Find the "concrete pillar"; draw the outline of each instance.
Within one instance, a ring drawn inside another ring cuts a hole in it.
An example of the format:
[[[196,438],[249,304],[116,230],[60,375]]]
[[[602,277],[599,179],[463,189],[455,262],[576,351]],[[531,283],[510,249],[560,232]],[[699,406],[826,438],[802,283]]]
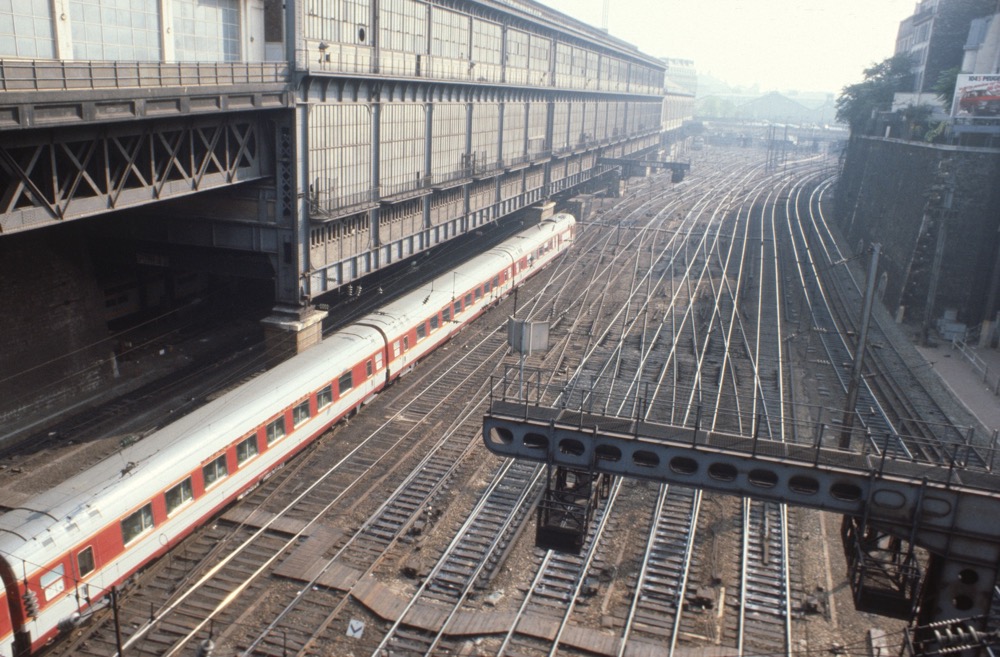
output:
[[[539,223],[544,220],[550,218],[554,215],[555,202],[547,201],[528,208],[524,209],[525,225],[531,225]]]
[[[261,321],[265,332],[265,343],[268,365],[273,366],[320,343],[322,339],[322,320],[327,317],[328,312],[319,310],[312,306],[300,307],[284,305],[274,307],[272,314]]]

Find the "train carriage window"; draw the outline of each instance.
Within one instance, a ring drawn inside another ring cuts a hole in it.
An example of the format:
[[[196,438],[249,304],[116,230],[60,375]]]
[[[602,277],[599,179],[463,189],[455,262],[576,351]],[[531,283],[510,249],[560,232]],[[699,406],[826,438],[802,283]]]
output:
[[[297,427],[310,418],[309,400],[307,399],[301,402],[293,408],[293,427]]]
[[[52,600],[65,591],[65,582],[64,577],[65,573],[65,569],[64,565],[60,563],[40,576],[40,584],[46,601]]]
[[[375,355],[375,367],[376,371],[377,371],[383,368],[383,357],[381,351]]]
[[[339,395],[343,395],[353,387],[353,380],[352,371],[347,371],[340,376],[338,380],[338,385]]]
[[[192,480],[190,477],[165,492],[166,507],[168,516],[189,501],[193,500],[193,493]]]
[[[237,464],[241,465],[258,454],[259,452],[257,439],[257,435],[252,435],[236,445]]]
[[[123,542],[126,546],[144,533],[154,527],[152,507],[150,502],[121,521],[121,527]]]
[[[461,300],[456,300],[453,305],[455,316],[462,312],[462,304]]]
[[[481,289],[477,287],[475,290],[475,300],[478,301],[482,298],[483,294],[482,290]]]
[[[441,313],[443,322],[447,322],[451,320],[451,309],[449,308],[444,308]]]
[[[202,468],[204,479],[204,484],[206,489],[212,485],[228,476],[228,469],[225,454],[223,454],[218,457],[207,464]]]
[[[93,549],[92,545],[80,551],[77,555],[78,576],[82,578],[86,576],[95,570],[95,562]]]
[[[430,318],[430,326],[432,331],[438,329],[440,325],[440,321],[438,315],[435,315]]]
[[[409,341],[408,336],[404,336],[402,342],[403,346],[403,350],[404,352],[408,350],[409,348]]]
[[[493,277],[492,285],[494,288],[499,286],[500,280],[499,274],[498,276]]]
[[[484,283],[483,288],[484,294],[489,293],[491,289],[492,285],[491,281],[488,281]]]
[[[473,298],[472,293],[468,293],[467,295],[466,293],[464,300],[464,304],[466,307],[470,306],[473,302]]]
[[[367,377],[371,377],[373,373],[373,365],[372,360],[368,360],[367,362],[366,360],[366,375]]]
[[[266,442],[269,445],[282,438],[286,435],[284,417],[279,417],[267,425],[266,430]]]
[[[398,340],[393,342],[393,357],[395,358],[399,356],[400,354],[400,343]]]
[[[328,385],[322,389],[317,394],[317,408],[321,409],[331,404],[333,399],[332,385]]]
[[[417,341],[421,340],[425,338],[427,334],[426,323],[422,323],[416,327],[416,331]]]

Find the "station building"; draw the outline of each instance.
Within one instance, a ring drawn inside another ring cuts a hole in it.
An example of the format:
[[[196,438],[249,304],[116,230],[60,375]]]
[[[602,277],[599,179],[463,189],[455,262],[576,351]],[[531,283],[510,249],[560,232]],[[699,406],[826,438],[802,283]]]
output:
[[[264,324],[300,349],[320,338],[317,297],[347,288],[354,281],[545,200],[563,198],[610,183],[621,167],[601,160],[675,154],[693,105],[691,93],[665,84],[666,63],[615,37],[530,0],[0,0],[0,239],[87,219],[143,246],[135,266],[152,271],[174,268],[260,279],[274,290],[273,314]],[[45,279],[47,269],[24,273],[25,285],[8,285],[5,305],[21,309],[1,327],[5,335],[34,335],[32,345],[0,344],[2,351],[16,355],[9,371],[33,371],[32,353],[51,361],[64,345],[82,341],[53,331],[47,348],[36,343],[49,335],[31,328],[55,306],[30,290],[57,290],[64,282]],[[123,278],[114,280],[117,315],[126,314],[150,295]],[[91,320],[95,304],[76,307],[66,306],[74,319],[56,323],[72,333]],[[28,263],[54,258],[38,240]],[[77,300],[95,296],[71,275]],[[74,372],[86,367],[81,362],[65,365]]]

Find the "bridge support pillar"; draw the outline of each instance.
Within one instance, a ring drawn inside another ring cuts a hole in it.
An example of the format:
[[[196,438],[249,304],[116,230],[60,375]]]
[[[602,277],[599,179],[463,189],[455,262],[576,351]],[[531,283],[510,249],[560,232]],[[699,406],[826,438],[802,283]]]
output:
[[[322,320],[327,317],[328,312],[319,310],[312,306],[296,307],[284,305],[274,307],[271,315],[262,320],[265,333],[265,348],[267,349],[268,365],[272,366],[321,342],[322,338]]]

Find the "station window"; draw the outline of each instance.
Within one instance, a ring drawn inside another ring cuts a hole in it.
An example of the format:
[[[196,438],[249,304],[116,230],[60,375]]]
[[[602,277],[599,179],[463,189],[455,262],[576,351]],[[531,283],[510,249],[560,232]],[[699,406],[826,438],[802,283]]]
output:
[[[237,444],[236,448],[237,464],[240,465],[257,455],[259,452],[257,439],[257,435],[252,435]]]
[[[438,315],[435,315],[430,318],[430,326],[432,331],[438,329],[440,325],[440,321]]]
[[[349,370],[341,375],[338,380],[338,387],[339,395],[343,395],[353,387],[353,380],[352,371]]]
[[[202,468],[204,480],[204,484],[206,489],[212,485],[228,476],[228,469],[224,453],[207,464]]]
[[[427,334],[426,323],[422,323],[416,327],[416,331],[417,341],[421,340],[425,338]]]
[[[286,435],[284,417],[279,417],[267,425],[266,430],[266,442],[269,445],[282,438]]]
[[[441,313],[443,322],[447,322],[451,320],[451,308],[444,308]]]
[[[367,362],[366,360],[366,375],[367,377],[371,377],[373,373],[373,365],[372,360],[368,360]]]
[[[293,418],[293,427],[297,427],[310,418],[309,400],[307,398],[294,407],[292,412]]]
[[[177,485],[167,490],[165,494],[166,507],[168,516],[186,503],[193,499],[192,479],[189,477]]]
[[[328,385],[322,389],[317,394],[317,408],[321,409],[331,404],[333,399],[332,386]]]
[[[95,570],[95,564],[93,548],[89,546],[77,553],[77,559],[78,573],[79,577],[84,577],[86,576]]]
[[[144,506],[121,521],[121,527],[123,543],[127,545],[145,532],[153,528],[154,526],[152,507],[151,503]]]

